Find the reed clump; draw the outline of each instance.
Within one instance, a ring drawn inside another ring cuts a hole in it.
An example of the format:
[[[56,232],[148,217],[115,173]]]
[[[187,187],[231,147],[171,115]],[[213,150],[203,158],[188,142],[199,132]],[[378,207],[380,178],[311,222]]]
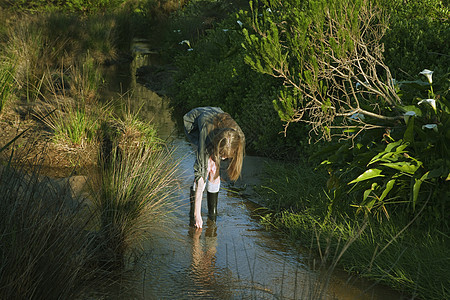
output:
[[[100,156],[100,176],[92,176],[90,183],[95,220],[100,240],[108,242],[103,244],[102,259],[108,262],[111,268],[123,267],[125,257],[130,251],[139,249],[143,241],[148,238],[150,233],[163,228],[162,224],[167,220],[168,214],[174,207],[173,195],[176,190],[178,162],[173,159],[171,150],[165,147],[156,136],[149,133],[135,126],[144,126],[136,118],[128,116],[124,120],[115,122],[114,126],[109,126],[109,137],[116,137],[111,141],[103,141],[111,143],[110,147],[103,147],[104,152]],[[149,130],[153,127],[147,125]]]

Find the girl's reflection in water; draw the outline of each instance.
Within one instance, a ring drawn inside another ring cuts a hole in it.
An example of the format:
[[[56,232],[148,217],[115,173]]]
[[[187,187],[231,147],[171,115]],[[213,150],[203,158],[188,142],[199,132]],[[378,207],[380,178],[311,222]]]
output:
[[[215,274],[216,269],[215,262],[216,264],[217,241],[217,228],[216,223],[208,219],[204,239],[201,238],[202,229],[200,228],[190,227],[189,231],[189,235],[192,239],[192,262],[191,266],[192,278],[197,285],[205,292],[212,290],[215,283],[217,274]]]

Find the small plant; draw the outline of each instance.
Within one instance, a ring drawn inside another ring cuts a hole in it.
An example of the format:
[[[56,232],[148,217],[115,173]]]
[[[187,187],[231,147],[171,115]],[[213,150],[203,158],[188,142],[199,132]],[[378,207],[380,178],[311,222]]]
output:
[[[93,106],[89,106],[83,103],[73,103],[76,101],[68,97],[62,100],[55,96],[54,102],[45,110],[40,109],[36,114],[53,132],[53,138],[55,142],[63,144],[69,143],[71,146],[84,148],[88,143],[95,142],[96,134],[100,124],[99,119],[107,111],[106,107],[97,109]],[[44,114],[48,117],[43,118]]]

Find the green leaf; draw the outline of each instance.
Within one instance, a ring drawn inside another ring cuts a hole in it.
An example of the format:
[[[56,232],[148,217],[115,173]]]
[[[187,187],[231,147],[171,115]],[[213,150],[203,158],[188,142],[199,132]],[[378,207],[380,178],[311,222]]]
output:
[[[415,179],[415,183],[413,187],[413,202],[412,200],[413,206],[413,210],[415,210],[416,205],[420,188],[422,183],[422,181]]]
[[[414,142],[414,122],[415,118],[414,117],[410,117],[409,121],[408,119],[407,127],[404,134],[403,139],[405,142],[412,143]]]
[[[402,141],[403,140],[398,140],[400,141],[393,142],[388,144],[385,149],[385,152],[391,152],[392,150],[393,149],[398,146],[401,145]]]
[[[395,179],[391,179],[391,181],[390,179],[386,185],[386,187],[382,194],[380,198],[380,201],[383,201],[384,199],[392,188],[393,188],[394,185],[396,180]]]
[[[350,184],[366,180],[377,177],[384,177],[384,175],[381,175],[382,170],[378,169],[374,168],[376,169],[370,169],[366,171],[362,174],[352,181],[347,184]]]
[[[422,112],[420,108],[414,105],[409,105],[407,106],[403,106],[399,107],[405,112],[410,111],[412,111],[416,113],[416,116],[420,117],[422,116]]]
[[[412,164],[408,162],[397,162],[395,163],[383,163],[380,165],[386,166],[393,169],[410,174],[414,174],[421,165],[420,161],[417,165]]]

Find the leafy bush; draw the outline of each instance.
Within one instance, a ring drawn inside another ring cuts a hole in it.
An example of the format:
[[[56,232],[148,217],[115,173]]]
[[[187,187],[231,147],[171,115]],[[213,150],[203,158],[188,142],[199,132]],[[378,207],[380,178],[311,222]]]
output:
[[[449,166],[445,158],[449,156],[448,145],[449,107],[447,100],[448,88],[448,75],[442,73],[446,66],[439,68],[438,81],[431,86],[425,81],[395,81],[384,58],[382,39],[389,25],[382,10],[369,1],[363,0],[309,1],[300,5],[295,1],[274,1],[255,2],[252,6],[252,27],[244,30],[247,63],[259,72],[283,79],[286,89],[279,91],[279,100],[275,103],[281,119],[288,124],[299,122],[310,124],[315,132],[320,132],[325,139],[332,140],[334,136],[350,140],[330,147],[329,157],[324,163],[332,174],[335,196],[340,201],[377,214],[383,212],[389,218],[391,211],[402,211],[415,215],[418,203],[426,203],[432,217],[446,224],[445,217],[437,212],[444,211],[447,205],[442,191],[447,179]],[[404,123],[404,114],[410,115],[414,112],[417,116]],[[355,199],[349,198],[347,194],[354,195]],[[417,46],[413,51],[421,50]]]

